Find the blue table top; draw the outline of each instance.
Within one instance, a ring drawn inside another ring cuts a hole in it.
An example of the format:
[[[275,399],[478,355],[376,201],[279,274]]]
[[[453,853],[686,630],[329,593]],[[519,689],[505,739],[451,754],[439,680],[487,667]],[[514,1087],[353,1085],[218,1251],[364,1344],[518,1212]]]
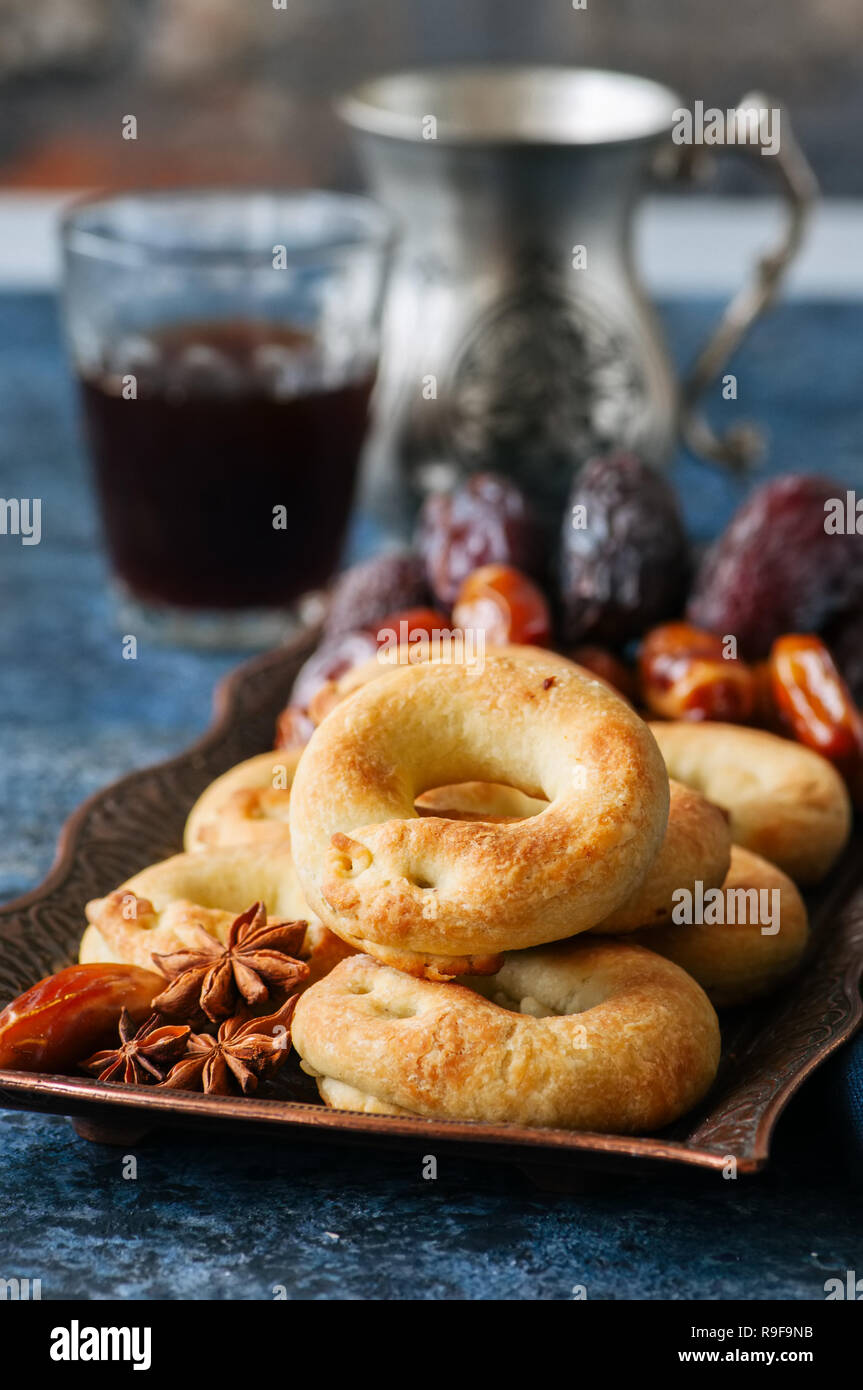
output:
[[[772,1168],[758,1180],[673,1177],[590,1184],[576,1196],[542,1192],[520,1171],[452,1158],[441,1159],[437,1181],[424,1180],[419,1157],[167,1132],[135,1146],[137,1179],[124,1178],[122,1152],[85,1143],[65,1120],[0,1112],[0,1276],[42,1278],[43,1298],[270,1298],[279,1284],[294,1298],[568,1298],[579,1283],[591,1298],[822,1298],[825,1278],[863,1265],[860,1182],[845,1154],[828,1068],[794,1102],[780,1125]],[[208,724],[212,687],[239,654],[178,651],[140,644],[137,662],[124,662],[106,591],[106,578],[53,299],[45,294],[0,295],[0,497],[42,497],[43,539],[38,547],[0,536],[0,900],[38,884],[51,860],[61,821],[85,795],[124,772],[180,750]],[[715,410],[767,422],[771,444],[766,471],[824,471],[850,486],[861,486],[863,305],[791,303],[763,323],[735,362],[740,398]],[[693,533],[705,539],[724,523],[748,486],[681,456],[673,470]],[[715,303],[688,301],[661,306],[674,355],[688,361],[718,311]],[[369,532],[357,527],[352,547],[363,549]]]

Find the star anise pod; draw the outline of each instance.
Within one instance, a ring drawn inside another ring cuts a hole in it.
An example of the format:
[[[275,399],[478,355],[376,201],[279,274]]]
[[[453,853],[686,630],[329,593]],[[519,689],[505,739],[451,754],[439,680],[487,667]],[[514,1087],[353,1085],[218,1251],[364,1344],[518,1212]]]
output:
[[[173,1089],[197,1090],[216,1095],[229,1095],[238,1091],[245,1095],[255,1092],[261,1079],[270,1079],[282,1066],[290,1051],[291,1019],[298,999],[293,995],[274,1014],[264,1017],[235,1016],[222,1023],[216,1037],[206,1034],[191,1034],[186,1045],[186,1055],[173,1066],[162,1086]]]
[[[160,970],[172,980],[171,984],[152,1001],[153,1007],[172,1017],[193,1019],[200,1009],[213,1022],[230,1017],[236,1010],[240,997],[249,1005],[256,1005],[269,998],[272,986],[290,992],[309,974],[309,965],[293,956],[302,944],[307,924],[302,921],[290,922],[279,919],[268,922],[264,904],[257,902],[237,917],[231,925],[225,947],[200,926],[191,927],[195,944],[191,947],[165,955],[154,954],[153,959]]]
[[[119,1022],[120,1047],[97,1052],[80,1064],[81,1068],[97,1076],[99,1081],[122,1081],[128,1084],[145,1084],[162,1081],[172,1066],[185,1051],[191,1030],[186,1026],[166,1025],[156,1012],[136,1031],[128,1010],[124,1006]]]

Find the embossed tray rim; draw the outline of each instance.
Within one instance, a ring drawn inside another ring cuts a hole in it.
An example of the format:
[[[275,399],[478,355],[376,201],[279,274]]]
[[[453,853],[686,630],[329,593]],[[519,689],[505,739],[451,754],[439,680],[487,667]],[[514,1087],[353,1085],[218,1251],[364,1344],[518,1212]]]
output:
[[[720,1145],[708,1142],[715,1114],[710,1097],[696,1114],[697,1123],[685,1139],[666,1136],[624,1136],[429,1119],[365,1115],[297,1101],[213,1097],[111,1085],[84,1078],[0,1070],[0,1106],[82,1117],[120,1133],[131,1124],[144,1130],[167,1123],[200,1123],[233,1129],[288,1130],[296,1137],[403,1146],[433,1142],[481,1156],[616,1169],[661,1169],[672,1163],[702,1170],[721,1170],[734,1157],[739,1174],[756,1173],[768,1163],[771,1137],[781,1112],[809,1075],[852,1036],[863,1019],[859,982],[863,967],[863,875],[858,842],[849,853],[818,914],[838,918],[829,930],[822,926],[818,937],[826,937],[809,970],[800,973],[777,998],[757,1007],[764,1026],[751,1032],[738,1065],[751,1053],[769,1051],[769,1028],[797,1013],[802,1002],[818,1007],[818,986],[830,984],[821,1002],[839,1011],[831,1022],[825,1012],[820,1025],[828,1031],[821,1040],[811,1039],[782,1080],[764,1099],[753,1098],[755,1122],[750,1119],[749,1132]],[[91,816],[111,801],[133,803],[137,786],[149,778],[166,782],[171,774],[193,769],[203,785],[239,758],[225,753],[254,687],[261,684],[269,695],[250,702],[264,728],[288,690],[296,669],[314,645],[314,634],[305,634],[283,647],[251,659],[224,677],[215,688],[213,721],[199,740],[175,757],[128,774],[84,800],[64,823],[52,866],[40,885],[0,908],[0,963],[16,933],[26,929],[27,912],[64,893]],[[736,1086],[745,1096],[760,1074],[756,1073]],[[247,757],[262,750],[250,729]],[[64,904],[82,916],[83,903]]]

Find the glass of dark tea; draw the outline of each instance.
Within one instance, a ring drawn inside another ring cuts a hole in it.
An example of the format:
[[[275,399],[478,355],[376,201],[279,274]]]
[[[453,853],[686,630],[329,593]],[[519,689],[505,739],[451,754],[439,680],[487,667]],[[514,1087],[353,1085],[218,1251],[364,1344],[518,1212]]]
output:
[[[80,390],[106,544],[119,596],[123,631],[202,645],[259,647],[287,635],[334,572],[342,549],[368,418],[377,362],[381,312],[394,231],[387,215],[366,198],[318,192],[198,192],[127,194],[78,204],[63,222],[65,320]]]

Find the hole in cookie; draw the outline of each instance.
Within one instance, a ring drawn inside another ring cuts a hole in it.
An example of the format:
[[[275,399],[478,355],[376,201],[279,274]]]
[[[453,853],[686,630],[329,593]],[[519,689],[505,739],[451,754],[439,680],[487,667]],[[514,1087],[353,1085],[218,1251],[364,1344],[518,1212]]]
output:
[[[513,785],[478,782],[468,782],[426,789],[416,800],[415,808],[420,816],[433,816],[444,819],[495,823],[522,819],[539,813],[548,803],[541,793],[531,794]]]
[[[372,988],[364,983],[358,982],[353,982],[346,988],[345,993],[353,995],[367,995],[372,993]]]
[[[351,877],[360,873],[371,866],[373,857],[367,847],[338,831],[332,838],[332,848],[330,852],[329,861],[333,871],[343,877]]]
[[[540,1018],[560,1016],[560,1011],[529,995],[513,995],[501,988],[494,977],[466,977],[461,978],[460,983],[465,984],[474,991],[506,1011],[519,1015]],[[572,1012],[567,1008],[564,1013]]]
[[[430,880],[421,875],[407,875],[407,881],[420,890],[433,890],[435,886]]]
[[[343,861],[345,873],[352,876],[361,872],[370,865],[371,860],[369,855],[359,855],[355,857],[347,856]]]

